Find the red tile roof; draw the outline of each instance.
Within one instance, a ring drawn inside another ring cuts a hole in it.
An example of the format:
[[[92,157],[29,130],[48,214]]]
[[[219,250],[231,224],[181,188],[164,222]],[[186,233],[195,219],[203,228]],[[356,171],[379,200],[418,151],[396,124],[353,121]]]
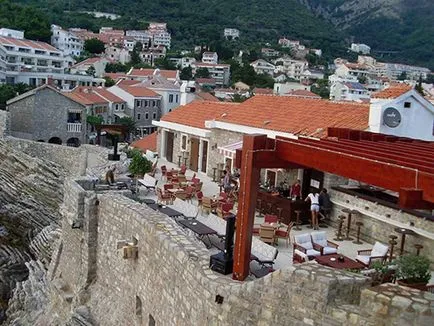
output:
[[[273,94],[273,90],[272,89],[264,88],[254,88],[253,91],[254,94],[257,95],[255,94],[269,95]]]
[[[412,89],[412,86],[404,83],[395,84],[397,83],[390,85],[390,87],[378,92],[372,94],[371,96],[372,98],[387,99],[391,99],[396,98]]]
[[[109,77],[116,81],[123,78],[127,78],[127,74],[125,73],[106,73],[105,72],[104,77]]]
[[[112,93],[105,88],[97,87],[99,88],[93,88],[94,92],[96,93],[105,99],[113,103],[124,103],[125,101],[121,98]]]
[[[130,86],[135,85],[140,83],[140,81],[138,80],[122,79],[118,81],[117,85],[120,86]]]
[[[230,110],[225,116],[216,118],[219,121],[259,128],[272,130],[301,135],[307,135],[317,137],[325,137],[327,127],[340,127],[360,130],[364,130],[368,128],[369,113],[369,105],[364,104],[342,103],[319,99],[279,96],[260,96],[255,96],[239,105],[234,110]]]
[[[140,77],[151,76],[154,74],[155,69],[145,69],[142,68],[138,69],[133,69],[127,74],[130,76],[136,76]],[[160,75],[168,79],[171,78],[173,78],[172,79],[177,77],[177,70],[160,70]]]
[[[171,122],[197,128],[205,129],[205,121],[209,120],[213,120],[219,117],[224,114],[232,111],[240,105],[237,103],[211,102],[195,101],[184,106],[178,107],[174,111],[170,112],[162,117],[161,121]]]
[[[24,39],[19,39],[8,37],[0,36],[0,44],[5,45],[11,45],[21,47],[26,47],[41,50],[56,52],[60,52],[59,50],[52,46],[47,43],[43,42],[36,41]]]
[[[124,85],[118,85],[120,88],[127,92],[135,97],[159,97],[160,95],[152,90],[149,89],[145,87],[128,86]]]
[[[142,151],[142,152],[146,152],[146,150],[149,150],[155,152],[157,151],[157,134],[158,133],[154,132],[132,143],[131,144],[130,146],[138,149]]]
[[[304,90],[300,89],[298,90],[294,90],[286,93],[285,95],[288,96],[299,97],[310,98],[314,98],[318,99],[322,98],[318,95],[314,93],[307,90]]]
[[[208,101],[219,102],[219,99],[213,95],[209,93],[205,92],[199,92],[197,93],[196,94],[196,99],[199,100],[204,101]]]
[[[67,93],[67,92],[63,93],[64,95],[77,102],[83,105],[109,104],[107,100],[106,100],[101,97],[90,88],[84,87],[78,87],[71,92]]]

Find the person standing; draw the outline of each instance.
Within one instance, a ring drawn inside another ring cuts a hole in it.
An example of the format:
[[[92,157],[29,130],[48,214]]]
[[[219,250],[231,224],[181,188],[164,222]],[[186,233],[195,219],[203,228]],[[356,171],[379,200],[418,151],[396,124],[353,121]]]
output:
[[[332,203],[330,199],[330,197],[327,191],[327,189],[323,188],[320,193],[319,196],[320,212],[319,214],[323,216],[323,219],[327,219],[328,218],[332,208]]]
[[[291,190],[290,197],[295,199],[298,200],[301,198],[301,188],[300,181],[298,178],[295,183],[292,185]]]
[[[314,230],[318,230],[319,228],[318,219],[318,215],[320,207],[319,202],[319,195],[316,189],[312,187],[312,190],[306,198],[305,201],[310,201],[311,207],[312,222],[312,226]]]

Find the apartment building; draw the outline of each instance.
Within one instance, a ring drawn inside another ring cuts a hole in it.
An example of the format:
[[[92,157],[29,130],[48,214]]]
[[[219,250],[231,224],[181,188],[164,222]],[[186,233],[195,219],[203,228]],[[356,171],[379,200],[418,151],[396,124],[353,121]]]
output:
[[[337,82],[332,84],[330,88],[330,99],[340,101],[351,101],[362,102],[365,100],[369,101],[370,96],[367,89],[361,84],[357,82]]]
[[[162,45],[168,48],[170,48],[171,44],[171,35],[167,30],[167,24],[165,23],[150,23],[150,24],[147,31],[152,37],[152,43],[157,46]]]
[[[286,56],[274,60],[275,67],[276,65],[276,70],[284,73],[290,78],[297,79],[295,80],[300,80],[304,72],[308,67],[308,62],[304,60],[296,60]]]
[[[194,76],[198,68],[207,68],[210,74],[210,78],[214,78],[215,80],[216,86],[221,87],[226,86],[229,84],[230,76],[230,65],[228,64],[214,64],[201,62],[197,62],[191,65],[193,73]]]
[[[370,53],[371,49],[368,45],[360,43],[352,43],[350,49],[352,51],[357,53],[368,54]]]
[[[275,65],[272,64],[262,59],[259,59],[249,64],[252,66],[257,74],[266,74],[272,76],[273,76],[274,72],[275,68],[276,69]]]
[[[240,34],[240,31],[238,29],[232,28],[225,28],[224,31],[224,37],[227,39],[235,39],[239,38]]]
[[[202,61],[203,63],[216,64],[218,63],[218,54],[215,52],[203,52],[202,57]]]
[[[56,48],[62,51],[65,56],[80,56],[84,46],[84,41],[77,36],[73,33],[67,30],[62,29],[62,27],[53,24],[51,27],[52,36],[51,37],[51,44]]]
[[[148,47],[151,40],[152,40],[152,36],[148,31],[144,30],[127,30],[126,32],[126,36],[129,37],[133,38],[134,40],[142,43],[145,49],[146,48]]]

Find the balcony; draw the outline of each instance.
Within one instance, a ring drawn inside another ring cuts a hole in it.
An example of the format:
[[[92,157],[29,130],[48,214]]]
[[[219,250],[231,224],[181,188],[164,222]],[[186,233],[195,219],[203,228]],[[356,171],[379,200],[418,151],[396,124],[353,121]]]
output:
[[[67,123],[67,132],[80,133],[82,132],[82,124],[80,123]]]

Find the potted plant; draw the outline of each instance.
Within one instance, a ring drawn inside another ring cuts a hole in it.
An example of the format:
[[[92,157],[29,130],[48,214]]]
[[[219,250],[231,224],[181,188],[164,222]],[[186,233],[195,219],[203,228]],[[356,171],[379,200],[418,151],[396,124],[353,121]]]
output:
[[[152,168],[152,162],[147,159],[139,150],[135,149],[132,152],[132,157],[128,169],[131,174],[133,174],[136,181],[136,191],[138,188],[138,180],[139,178],[143,178],[146,173],[151,172]]]
[[[374,271],[372,274],[370,274],[372,281],[372,286],[374,286],[385,283],[392,282],[395,276],[396,268],[396,263],[394,262],[386,262],[384,263],[379,261],[375,261],[371,266]]]
[[[397,266],[396,276],[397,276],[399,286],[400,285],[407,286],[421,290],[425,290],[427,284],[431,277],[430,268],[430,262],[428,258],[424,256],[409,255],[405,255],[398,258],[396,262]]]

